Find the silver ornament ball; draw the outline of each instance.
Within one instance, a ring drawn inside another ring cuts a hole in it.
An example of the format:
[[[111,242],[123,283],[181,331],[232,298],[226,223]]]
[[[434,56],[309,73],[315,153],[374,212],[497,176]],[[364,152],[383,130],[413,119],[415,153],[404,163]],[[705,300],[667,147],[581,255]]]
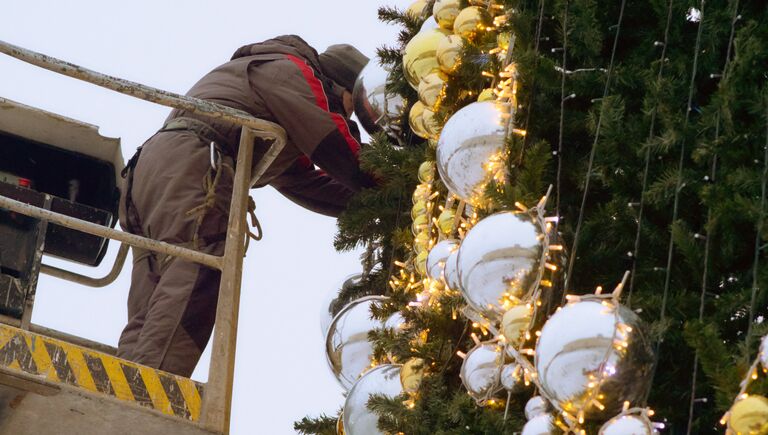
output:
[[[517,364],[512,363],[504,365],[501,370],[500,379],[501,384],[504,389],[511,393],[516,393],[522,391],[525,387],[523,380],[523,369]]]
[[[382,322],[371,319],[371,305],[387,301],[388,297],[378,296],[368,296],[356,300],[350,303],[339,312],[331,324],[326,337],[326,355],[331,371],[344,389],[348,390],[365,370],[369,368],[373,354],[373,345],[368,339],[368,333],[372,330],[383,327]]]
[[[353,286],[359,284],[363,275],[358,273],[347,276],[340,285],[338,285],[328,292],[324,301],[322,302],[320,316],[320,323],[322,336],[326,338],[329,327],[334,318],[333,309],[340,290],[343,291],[348,289]]]
[[[488,101],[473,103],[461,109],[450,118],[441,132],[437,148],[437,163],[441,178],[449,190],[464,201],[476,206],[481,204],[484,188],[494,175],[487,170],[488,163],[503,156],[505,150],[506,134],[504,112],[504,106],[495,102]]]
[[[400,379],[401,365],[379,365],[372,369],[359,379],[350,390],[345,401],[343,412],[343,420],[346,435],[384,435],[377,427],[379,415],[368,409],[367,404],[372,395],[382,395],[389,398],[395,398],[403,392]]]
[[[399,94],[387,92],[386,88],[388,81],[389,71],[380,65],[375,60],[369,62],[359,75],[354,87],[353,94],[354,111],[364,128],[369,134],[373,134],[384,129],[387,133],[391,133],[390,126],[400,121],[405,114],[405,104],[403,99]]]
[[[555,427],[553,423],[553,417],[549,414],[542,414],[532,419],[525,424],[520,435],[549,435],[554,433]]]
[[[653,354],[649,341],[639,318],[634,312],[614,302],[588,295],[579,301],[570,303],[551,316],[542,329],[536,349],[535,362],[540,382],[550,398],[557,401],[562,409],[574,415],[583,412],[587,418],[602,418],[619,412],[624,402],[640,403],[651,379]],[[592,402],[599,394],[603,410]]]
[[[438,280],[442,279],[447,260],[451,253],[457,250],[459,246],[459,241],[447,239],[437,243],[430,251],[427,260],[427,273],[430,278],[434,280]]]
[[[647,418],[637,415],[620,415],[610,420],[603,425],[599,431],[599,435],[653,435],[657,433],[652,424]]]
[[[545,414],[550,411],[550,404],[541,396],[535,396],[528,400],[525,406],[525,413],[526,419],[531,420],[540,415]]]
[[[462,293],[468,303],[489,318],[498,320],[506,310],[504,299],[511,295],[521,299],[535,288],[541,280],[548,247],[548,236],[539,221],[529,213],[502,212],[487,217],[476,224],[467,234],[459,249],[458,260],[458,268]]]
[[[450,289],[454,291],[460,291],[460,287],[461,288],[458,270],[458,249],[451,252],[451,253],[446,260],[444,271],[444,278],[446,286]]]
[[[501,347],[494,343],[481,343],[470,351],[466,356],[461,368],[460,375],[462,381],[470,396],[476,400],[479,404],[483,404],[501,389],[500,381],[501,369],[503,362],[503,352]]]
[[[765,370],[768,370],[768,334],[761,339],[761,343],[759,349],[759,356],[760,362]]]

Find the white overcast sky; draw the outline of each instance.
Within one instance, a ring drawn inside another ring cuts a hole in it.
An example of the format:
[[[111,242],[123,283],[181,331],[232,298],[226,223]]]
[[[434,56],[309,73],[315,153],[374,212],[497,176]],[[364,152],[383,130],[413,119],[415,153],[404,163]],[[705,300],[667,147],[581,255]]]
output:
[[[372,58],[376,47],[395,41],[397,28],[377,22],[376,11],[381,4],[406,7],[410,0],[304,0],[282,1],[203,0],[118,2],[106,0],[3,0],[0,39],[106,73],[182,94],[209,70],[226,61],[237,47],[291,32],[300,35],[320,51],[334,43],[352,43]],[[336,228],[334,219],[314,215],[289,202],[270,188],[253,191],[265,238],[252,246],[245,262],[240,318],[232,427],[232,434],[292,434],[292,422],[307,414],[333,413],[344,403],[341,390],[327,368],[319,325],[320,304],[345,276],[360,271],[358,253],[337,254],[331,245]],[[121,138],[124,157],[128,159],[142,142],[160,127],[169,109],[57,75],[0,55],[0,96],[99,126],[103,135]],[[105,289],[84,288],[45,276],[40,281],[33,322],[115,346],[125,322],[129,274],[126,269],[115,284]],[[104,275],[109,268],[117,246],[113,244],[100,269],[75,269],[94,275]],[[205,354],[193,377],[204,381],[207,377],[209,353]],[[72,266],[48,259],[49,264]]]

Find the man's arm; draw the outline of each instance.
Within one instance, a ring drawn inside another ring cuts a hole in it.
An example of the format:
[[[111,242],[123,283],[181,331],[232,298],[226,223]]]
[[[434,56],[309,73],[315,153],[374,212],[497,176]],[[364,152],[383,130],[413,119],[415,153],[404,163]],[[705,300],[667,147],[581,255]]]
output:
[[[298,159],[294,165],[271,183],[279,192],[294,202],[309,210],[328,216],[337,217],[345,210],[348,202],[355,193],[337,182],[323,171],[316,169],[308,158]]]
[[[330,177],[351,191],[355,192],[367,187],[373,187],[375,183],[371,177],[360,170],[358,156],[361,146],[348,122],[331,104],[322,82],[311,67],[300,58],[287,55],[285,59],[271,62],[263,67],[271,68],[275,74],[270,83],[253,83],[254,90],[260,95],[277,122],[287,131],[289,138],[297,147]]]

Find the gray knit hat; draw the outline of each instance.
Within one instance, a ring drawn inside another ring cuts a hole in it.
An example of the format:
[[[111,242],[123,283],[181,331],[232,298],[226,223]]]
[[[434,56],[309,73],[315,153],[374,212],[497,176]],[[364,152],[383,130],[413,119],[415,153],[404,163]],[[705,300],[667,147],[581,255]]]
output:
[[[324,53],[319,55],[319,60],[324,74],[351,92],[353,91],[355,82],[359,74],[369,61],[369,58],[363,54],[353,46],[348,44],[339,44],[330,46]]]

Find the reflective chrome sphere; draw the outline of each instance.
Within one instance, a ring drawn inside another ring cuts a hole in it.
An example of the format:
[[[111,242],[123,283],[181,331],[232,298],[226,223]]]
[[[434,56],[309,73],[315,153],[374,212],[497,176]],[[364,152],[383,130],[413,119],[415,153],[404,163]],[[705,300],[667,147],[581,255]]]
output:
[[[371,319],[371,306],[375,303],[381,303],[389,298],[381,296],[368,296],[356,300],[350,303],[341,310],[333,320],[329,328],[326,338],[326,355],[331,371],[345,390],[349,389],[363,372],[370,367],[373,352],[372,344],[368,339],[368,333],[374,329],[382,327],[382,322]]]
[[[651,379],[653,355],[648,339],[638,316],[627,308],[595,297],[585,296],[578,302],[569,303],[550,317],[542,329],[536,349],[535,363],[542,386],[552,400],[556,400],[562,409],[575,415],[582,411],[587,418],[597,418],[618,414],[624,402],[637,403],[641,401]],[[601,395],[600,403],[606,408],[603,412],[588,400]],[[590,384],[599,386],[599,390],[590,389]]]
[[[459,14],[461,9],[461,0],[437,0],[433,7],[434,20],[443,28],[447,30],[453,30],[454,21]]]
[[[406,326],[406,321],[400,312],[396,312],[389,317],[385,322],[384,327],[392,329],[396,331],[402,330]]]
[[[489,101],[473,103],[461,109],[450,118],[442,130],[437,149],[437,163],[441,178],[451,192],[472,205],[480,204],[486,185],[494,175],[486,169],[489,162],[503,159],[506,139],[505,121],[502,115],[504,108],[501,104]]]
[[[654,435],[656,432],[651,423],[648,419],[637,415],[623,415],[614,418],[605,423],[601,428],[598,435]]]
[[[462,292],[468,303],[489,318],[498,319],[505,311],[505,299],[508,294],[520,298],[532,291],[541,279],[548,238],[542,227],[529,213],[502,212],[487,217],[479,222],[469,231],[461,245],[458,258],[458,268]]]
[[[377,427],[378,415],[368,409],[367,404],[372,395],[381,395],[393,398],[403,393],[400,378],[401,365],[379,365],[369,371],[359,379],[349,391],[345,403],[343,411],[343,423],[347,435],[384,435]]]
[[[525,424],[520,435],[549,435],[554,433],[555,427],[553,423],[553,417],[549,414],[542,414],[532,419]]]
[[[448,37],[440,41],[437,47],[437,60],[441,70],[448,74],[454,72],[458,65],[463,47],[464,43],[463,38],[457,35],[449,35]]]
[[[768,334],[761,339],[761,343],[759,349],[759,355],[760,361],[764,369],[768,371]]]
[[[501,386],[509,392],[514,393],[521,391],[525,388],[523,377],[523,369],[517,364],[505,364],[502,368],[500,376]]]
[[[434,280],[439,280],[443,278],[443,274],[447,260],[451,253],[457,250],[459,246],[459,242],[456,240],[443,240],[435,245],[429,253],[427,261],[427,273],[430,278]]]
[[[460,371],[460,376],[465,387],[473,398],[481,404],[488,400],[502,388],[500,381],[501,370],[504,358],[503,353],[503,349],[498,345],[494,343],[482,343],[473,349],[467,354]]]
[[[375,61],[370,61],[357,78],[353,92],[354,111],[364,128],[369,134],[373,134],[383,129],[387,130],[391,124],[399,122],[404,114],[405,106],[403,98],[399,94],[387,92],[386,88],[388,81],[389,72]]]
[[[444,270],[444,277],[446,286],[452,290],[456,291],[460,291],[461,287],[458,270],[458,250],[454,250],[449,256],[446,260],[446,264]]]
[[[525,413],[526,419],[531,420],[540,415],[545,414],[549,411],[550,407],[549,403],[541,396],[535,396],[529,399],[525,406]]]
[[[346,290],[360,283],[363,274],[353,274],[348,276],[338,285],[330,290],[327,295],[321,306],[320,319],[321,332],[323,337],[326,337],[329,328],[334,318],[333,307],[335,304],[340,291]]]

